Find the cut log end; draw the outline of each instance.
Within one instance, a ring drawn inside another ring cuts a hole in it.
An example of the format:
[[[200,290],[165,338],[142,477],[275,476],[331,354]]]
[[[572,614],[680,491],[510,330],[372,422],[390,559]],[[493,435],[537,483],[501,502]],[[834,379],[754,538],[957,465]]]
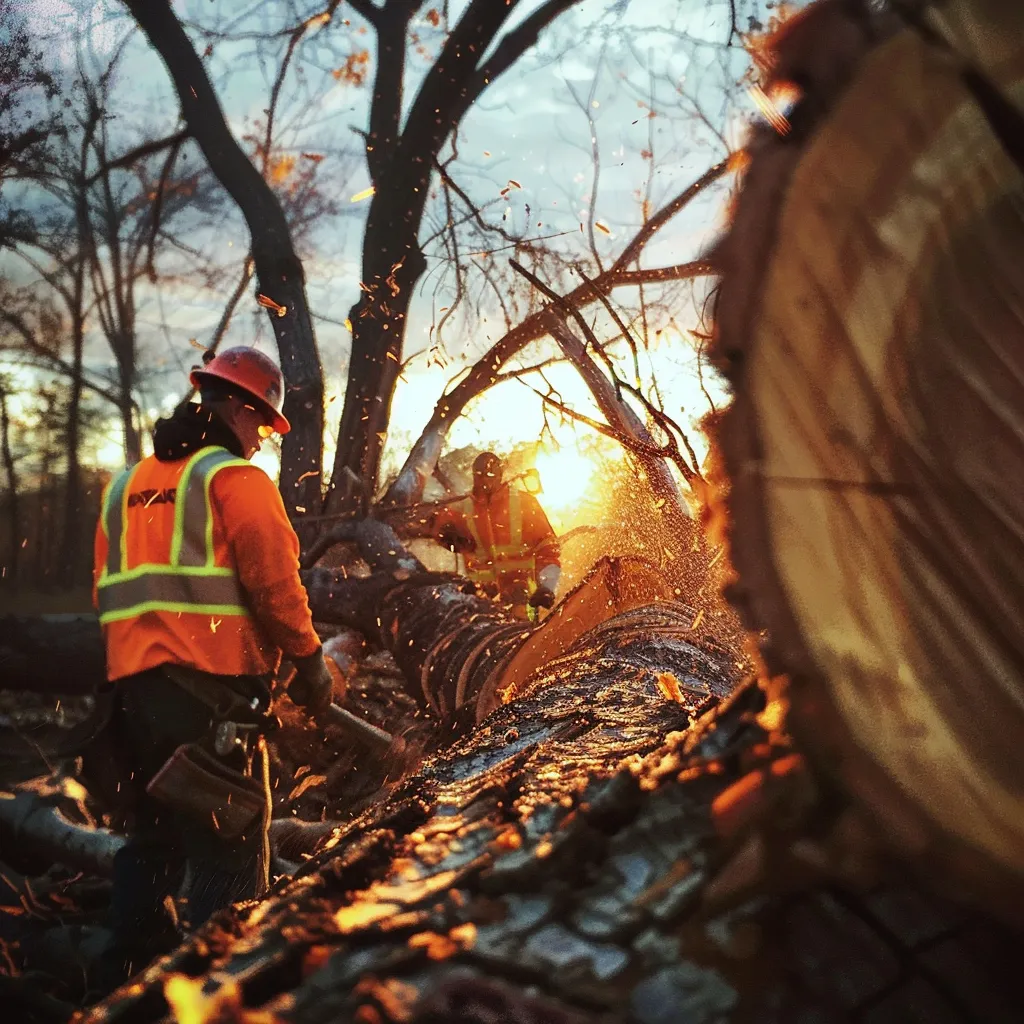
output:
[[[965,53],[1001,96],[1019,96],[1024,85],[1024,11],[981,2],[957,7],[947,47],[908,28],[865,50],[849,81],[796,147],[780,139],[755,154],[731,238],[724,244],[717,354],[735,387],[735,401],[717,433],[730,488],[722,507],[739,582],[736,592],[748,625],[769,632],[765,654],[769,669],[790,676],[791,724],[798,737],[876,817],[902,854],[994,910],[1024,918],[1024,780],[1018,748],[1024,731],[1024,588],[1024,319],[1024,177],[991,112],[963,75]],[[825,20],[818,35],[806,20],[807,54],[786,53],[787,73],[800,77],[813,101],[822,49],[850,41]],[[766,256],[761,265],[746,258],[749,248]]]

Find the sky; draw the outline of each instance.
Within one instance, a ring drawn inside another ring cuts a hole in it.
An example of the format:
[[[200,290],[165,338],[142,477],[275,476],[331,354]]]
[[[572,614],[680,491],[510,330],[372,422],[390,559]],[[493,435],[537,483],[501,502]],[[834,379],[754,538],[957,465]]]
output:
[[[591,203],[604,229],[595,234],[600,254],[609,261],[641,221],[644,190],[654,209],[740,143],[749,103],[724,111],[723,82],[744,70],[735,59],[724,78],[715,51],[698,41],[723,37],[729,4],[691,0],[583,0],[515,68],[491,87],[462,123],[452,174],[491,220],[511,225],[544,224],[533,233],[564,232],[553,243],[565,252],[586,254],[579,226]],[[345,56],[372,47],[372,34],[345,3],[332,24],[309,32],[283,88],[277,120],[279,155],[317,152],[320,189],[337,204],[337,215],[321,218],[298,238],[329,392],[328,423],[336,425],[347,363],[346,315],[358,293],[361,229],[367,203],[350,201],[370,184],[355,132],[366,124],[368,89],[331,76]],[[247,248],[247,228],[228,203],[210,218],[186,215],[177,231],[225,274],[215,288],[172,274],[140,291],[139,340],[145,363],[154,369],[143,396],[147,409],[158,413],[179,398],[187,369],[216,325]],[[207,65],[235,136],[249,136],[264,116],[280,48],[241,38],[227,41],[215,33],[261,32],[294,23],[293,4],[227,0],[177,0],[174,5],[199,49],[214,44]],[[496,300],[450,324],[445,368],[413,359],[396,391],[384,470],[396,468],[452,375],[505,332]],[[128,41],[113,86],[115,115],[108,125],[114,151],[175,130],[178,105],[160,62],[137,31]],[[80,53],[101,67],[132,27],[114,0],[28,0],[26,8],[53,61],[71,70]],[[669,311],[675,322],[650,338],[645,370],[656,379],[668,412],[688,426],[707,410],[686,328],[697,326],[694,300],[683,288]],[[544,422],[543,403],[529,387],[512,380],[490,390],[451,431],[450,446],[490,443],[500,448],[538,435]],[[717,189],[674,221],[649,248],[643,265],[683,262],[703,253],[725,224],[726,189]],[[452,279],[435,251],[428,251],[429,272],[410,313],[405,355],[427,346],[443,307],[452,303]],[[239,305],[225,344],[257,344],[273,353],[271,329],[250,288]],[[574,370],[560,365],[547,378],[569,404],[590,415],[596,412]],[[435,52],[441,35],[430,24],[427,4],[412,24],[427,54]],[[120,460],[120,433],[113,422],[95,457],[112,467]],[[410,96],[426,63],[413,52],[405,80]],[[715,131],[688,111],[686,96],[700,100]],[[95,367],[110,361],[98,337],[89,350]],[[600,149],[601,177],[594,190],[592,138]],[[184,167],[199,170],[202,157],[186,148]],[[556,438],[571,445],[574,428],[554,426]],[[718,403],[724,390],[709,377],[705,382]],[[0,272],[20,272],[0,256]],[[527,363],[552,351],[528,352]],[[273,473],[275,461],[270,453],[262,462]],[[499,194],[511,179],[522,187]],[[466,0],[454,0],[453,17]]]

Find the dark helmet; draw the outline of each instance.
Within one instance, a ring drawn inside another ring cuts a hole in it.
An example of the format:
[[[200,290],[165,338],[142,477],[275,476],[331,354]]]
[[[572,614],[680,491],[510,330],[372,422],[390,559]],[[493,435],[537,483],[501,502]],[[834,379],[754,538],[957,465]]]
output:
[[[477,456],[474,461],[472,469],[475,476],[496,476],[500,478],[502,471],[502,460],[494,452],[486,451]]]

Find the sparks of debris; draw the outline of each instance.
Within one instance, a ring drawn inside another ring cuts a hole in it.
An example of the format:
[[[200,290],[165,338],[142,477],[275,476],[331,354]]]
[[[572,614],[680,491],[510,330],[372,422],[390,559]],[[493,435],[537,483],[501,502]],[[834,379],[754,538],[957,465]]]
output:
[[[350,201],[351,203],[355,203],[371,197],[375,194],[375,186],[371,186],[351,196]]]
[[[306,507],[296,505],[295,507],[295,511],[301,513],[305,513],[306,511]]]
[[[211,633],[216,634],[217,629],[223,620],[216,619],[211,617],[210,624],[210,629]]]
[[[764,91],[761,87],[754,85],[749,91],[751,98],[766,121],[781,135],[787,135],[791,128],[789,120],[779,109],[774,102]]]
[[[278,317],[282,317],[286,315],[287,311],[287,307],[279,304],[271,298],[260,292],[257,296],[257,301],[260,306],[267,308],[275,312]]]
[[[320,471],[315,471],[311,470],[303,473],[296,481],[296,486],[301,482],[306,479],[310,477],[320,476]]]
[[[691,630],[699,627],[703,621],[705,617],[705,610],[701,609],[697,614],[694,619],[691,625]]]
[[[598,230],[608,235],[612,235],[611,229],[601,221],[596,221],[594,226]]]
[[[517,180],[513,179],[509,179],[508,182],[509,186],[513,188],[520,189],[523,187]]]
[[[346,329],[351,333],[353,329],[352,324],[350,318],[346,317],[344,321],[344,325]]]

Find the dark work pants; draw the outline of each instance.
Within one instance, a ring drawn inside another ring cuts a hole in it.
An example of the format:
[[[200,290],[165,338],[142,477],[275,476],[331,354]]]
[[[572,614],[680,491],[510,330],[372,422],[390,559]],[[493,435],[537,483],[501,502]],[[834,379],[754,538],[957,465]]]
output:
[[[128,843],[116,854],[109,924],[115,936],[109,967],[127,977],[179,943],[182,931],[198,927],[217,911],[238,900],[253,898],[261,894],[263,871],[263,828],[261,823],[240,839],[228,842],[190,817],[179,813],[147,795],[144,788],[179,745],[208,738],[212,725],[211,710],[155,669],[118,682],[119,703],[115,712],[117,741],[126,768],[132,773],[131,786],[136,804]]]

